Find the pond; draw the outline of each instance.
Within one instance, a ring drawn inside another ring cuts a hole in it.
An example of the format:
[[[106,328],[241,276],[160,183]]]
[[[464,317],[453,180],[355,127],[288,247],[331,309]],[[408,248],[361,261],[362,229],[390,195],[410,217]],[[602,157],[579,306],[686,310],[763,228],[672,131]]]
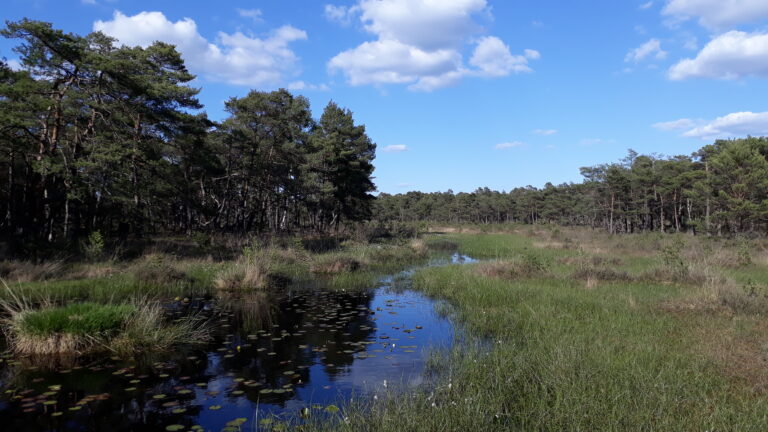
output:
[[[348,292],[327,291],[317,287],[293,287],[279,295],[263,293],[216,299],[198,298],[167,301],[170,315],[204,314],[214,327],[214,341],[204,346],[188,347],[127,362],[114,358],[49,359],[48,365],[4,355],[0,364],[0,429],[11,431],[86,431],[95,430],[128,431],[203,430],[219,431],[247,419],[243,429],[252,429],[256,423],[275,425],[286,419],[298,419],[302,413],[314,416],[338,416],[338,405],[353,398],[364,398],[394,388],[401,389],[422,384],[426,374],[425,367],[429,354],[452,346],[455,331],[450,321],[436,311],[434,301],[408,288],[411,270],[380,279],[379,283],[367,290]],[[468,262],[471,258],[455,255],[448,262]]]

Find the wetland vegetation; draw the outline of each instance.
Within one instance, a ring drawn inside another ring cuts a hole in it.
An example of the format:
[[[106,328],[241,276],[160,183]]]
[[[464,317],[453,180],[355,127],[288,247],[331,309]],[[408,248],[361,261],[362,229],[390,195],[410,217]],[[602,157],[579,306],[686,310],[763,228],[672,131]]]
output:
[[[765,369],[768,302],[768,138],[719,140],[686,157],[630,154],[622,162],[582,168],[583,183],[499,191],[387,194],[375,197],[372,173],[376,146],[350,112],[331,101],[315,120],[307,99],[284,90],[251,93],[226,101],[227,117],[218,123],[207,119],[183,60],[174,46],[159,42],[143,47],[126,47],[98,32],[83,36],[58,31],[50,24],[26,19],[8,23],[1,36],[18,41],[19,68],[0,61],[0,276],[1,280],[0,424],[19,431],[100,430],[214,431],[261,430],[435,431],[440,430],[768,430],[768,373]]]

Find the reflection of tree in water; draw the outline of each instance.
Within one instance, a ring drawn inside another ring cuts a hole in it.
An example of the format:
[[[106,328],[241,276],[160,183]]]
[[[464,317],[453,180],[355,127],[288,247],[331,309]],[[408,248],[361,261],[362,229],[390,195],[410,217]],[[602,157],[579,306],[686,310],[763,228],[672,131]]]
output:
[[[194,392],[179,395],[179,389],[195,387],[193,383],[212,378],[205,375],[206,361],[196,362],[187,361],[188,352],[180,351],[166,356],[166,361],[162,363],[119,363],[108,358],[80,358],[81,364],[59,372],[37,369],[27,370],[17,374],[14,388],[25,398],[10,402],[6,407],[0,402],[0,422],[2,430],[25,431],[107,430],[116,431],[130,431],[134,430],[163,431],[168,424],[176,423],[193,425],[201,407],[192,404]],[[57,395],[47,397],[48,400],[57,400],[56,404],[42,407],[38,404],[34,412],[24,413],[22,407],[27,399],[36,399],[50,391],[51,386],[61,386]],[[153,399],[156,394],[168,394],[165,399]],[[66,413],[58,418],[50,415],[57,411]],[[171,410],[185,408],[185,412],[174,414]],[[139,383],[129,383],[136,379]]]
[[[279,299],[272,315],[272,325],[254,334],[234,333],[230,339],[229,349],[238,352],[234,357],[221,358],[217,373],[233,373],[245,381],[240,387],[249,399],[256,402],[282,405],[295,396],[292,391],[283,392],[285,385],[292,389],[307,386],[310,380],[309,367],[316,363],[326,364],[326,372],[332,377],[354,362],[354,345],[364,341],[374,332],[369,310],[372,294],[333,293],[314,291],[309,291]],[[273,391],[264,394],[265,388]]]
[[[52,384],[61,385],[56,407],[44,408],[37,404],[35,413],[23,413],[20,400],[0,403],[0,424],[3,430],[25,431],[66,430],[163,431],[168,424],[195,425],[200,413],[216,400],[223,404],[234,403],[237,397],[247,397],[250,401],[282,406],[296,395],[293,389],[308,386],[310,380],[309,367],[319,363],[331,378],[345,371],[354,361],[355,352],[365,349],[361,343],[373,336],[375,325],[369,309],[374,296],[370,293],[333,293],[317,291],[307,291],[278,298],[266,292],[216,299],[197,299],[169,304],[171,317],[180,317],[192,313],[209,314],[216,330],[214,341],[205,347],[189,347],[158,355],[148,352],[129,362],[118,362],[105,355],[83,358],[71,364],[56,363],[56,368],[68,367],[64,374],[50,370],[3,366],[3,385],[13,382],[14,389],[31,390],[29,396],[40,397]],[[225,385],[220,394],[210,393],[207,385],[215,383]],[[54,410],[65,411],[65,416],[51,418],[49,414]],[[84,401],[77,412],[68,411]]]

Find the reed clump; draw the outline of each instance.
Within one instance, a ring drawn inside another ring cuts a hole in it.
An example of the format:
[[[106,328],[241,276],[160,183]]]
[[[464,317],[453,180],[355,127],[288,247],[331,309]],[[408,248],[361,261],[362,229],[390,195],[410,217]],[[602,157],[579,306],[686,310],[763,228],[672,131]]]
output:
[[[20,294],[14,293],[10,287],[4,285],[10,299],[0,302],[0,306],[6,314],[0,323],[12,352],[23,355],[76,355],[105,350],[128,356],[145,349],[161,351],[176,345],[203,342],[209,340],[209,332],[203,320],[193,316],[172,322],[166,319],[164,309],[160,303],[146,299],[123,303],[105,304],[90,302],[81,302],[59,305],[45,299],[35,301]]]

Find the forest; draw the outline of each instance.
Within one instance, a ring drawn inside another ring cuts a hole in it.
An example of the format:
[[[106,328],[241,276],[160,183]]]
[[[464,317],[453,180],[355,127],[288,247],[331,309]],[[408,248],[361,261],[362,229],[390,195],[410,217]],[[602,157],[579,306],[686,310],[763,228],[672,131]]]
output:
[[[541,189],[529,186],[505,192],[481,188],[471,193],[432,193],[412,192],[397,195],[381,194],[376,201],[375,214],[384,221],[421,221],[443,223],[516,223],[533,224],[542,223],[603,228],[610,233],[629,233],[655,231],[704,233],[722,235],[746,233],[765,234],[768,230],[768,138],[749,137],[744,139],[718,140],[689,156],[664,157],[656,155],[640,155],[632,150],[620,162],[580,168],[584,182],[555,185],[548,183]]]
[[[0,238],[12,244],[76,244],[91,232],[116,239],[160,234],[314,232],[337,232],[344,224],[372,220],[382,223],[401,222],[558,224],[602,228],[613,234],[650,231],[708,233],[714,234],[765,233],[768,229],[768,138],[718,140],[689,156],[640,155],[631,150],[620,162],[581,168],[584,182],[513,189],[507,193],[481,188],[472,193],[421,193],[374,196],[373,174],[376,145],[349,111],[331,101],[317,120],[313,118],[308,100],[283,89],[270,92],[251,90],[245,97],[232,97],[224,104],[228,116],[220,122],[210,121],[197,98],[199,91],[175,46],[159,42],[145,48],[118,46],[115,40],[97,32],[84,36],[66,33],[45,22],[26,20],[8,23],[1,35],[20,42],[15,49],[23,67],[14,71],[5,60],[0,65]]]
[[[22,70],[12,70],[6,62],[0,63],[0,176],[3,198],[0,202],[0,236],[17,242],[71,244],[95,231],[107,236],[139,237],[156,233],[228,232],[233,233],[296,230],[329,231],[346,222],[368,218],[374,189],[371,177],[376,148],[362,125],[356,125],[350,111],[330,102],[318,120],[313,119],[308,100],[282,89],[270,92],[252,91],[242,98],[230,98],[226,103],[227,118],[218,123],[209,120],[196,96],[201,90],[192,86],[193,78],[175,47],[158,41],[147,48],[118,46],[115,41],[98,32],[83,36],[65,33],[44,22],[26,20],[8,23],[1,36],[20,41],[15,49],[21,60]]]

